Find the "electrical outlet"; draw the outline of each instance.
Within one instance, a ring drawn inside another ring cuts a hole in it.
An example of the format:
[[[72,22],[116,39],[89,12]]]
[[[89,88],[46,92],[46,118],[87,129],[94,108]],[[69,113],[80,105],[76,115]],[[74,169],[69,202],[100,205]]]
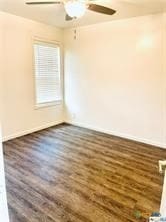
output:
[[[72,116],[72,120],[76,119],[76,114],[74,113],[72,113],[71,118]]]

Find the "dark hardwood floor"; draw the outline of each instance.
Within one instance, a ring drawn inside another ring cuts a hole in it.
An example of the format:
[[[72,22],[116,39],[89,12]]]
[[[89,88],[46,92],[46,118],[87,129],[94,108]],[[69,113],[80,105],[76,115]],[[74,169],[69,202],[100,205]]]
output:
[[[154,211],[159,211],[160,201],[162,189],[163,176],[158,173],[158,159],[166,159],[166,150],[97,132],[90,130],[65,124],[54,127],[12,140],[4,143],[5,163],[8,202],[10,218],[10,222],[126,222],[147,221],[148,216]]]

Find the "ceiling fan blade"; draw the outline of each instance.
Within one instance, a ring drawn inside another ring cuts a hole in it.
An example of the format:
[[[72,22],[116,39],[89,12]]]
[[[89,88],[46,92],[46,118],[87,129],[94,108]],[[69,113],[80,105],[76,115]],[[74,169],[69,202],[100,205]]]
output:
[[[89,10],[94,11],[100,13],[107,14],[108,15],[112,15],[116,13],[116,11],[110,8],[103,6],[95,4],[89,4],[88,7]]]
[[[68,15],[67,13],[65,19],[66,21],[70,21],[74,19]]]
[[[53,4],[59,4],[63,2],[59,1],[45,1],[47,2],[42,1],[40,2],[26,2],[27,5],[40,5]]]

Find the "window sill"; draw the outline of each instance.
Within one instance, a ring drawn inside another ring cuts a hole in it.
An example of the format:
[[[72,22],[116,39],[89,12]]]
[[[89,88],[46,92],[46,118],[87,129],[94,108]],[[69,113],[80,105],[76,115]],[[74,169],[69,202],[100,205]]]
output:
[[[62,105],[62,100],[57,101],[52,102],[37,104],[35,105],[35,109],[39,109],[44,108],[51,107],[59,105]]]

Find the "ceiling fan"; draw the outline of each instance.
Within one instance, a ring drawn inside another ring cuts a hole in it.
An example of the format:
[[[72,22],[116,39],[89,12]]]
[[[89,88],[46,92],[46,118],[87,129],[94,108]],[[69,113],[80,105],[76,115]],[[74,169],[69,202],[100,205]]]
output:
[[[87,9],[92,11],[108,15],[112,15],[117,12],[116,11],[110,8],[100,5],[92,3],[90,2],[94,0],[58,0],[53,1],[47,0],[49,1],[27,1],[26,4],[29,5],[39,5],[56,4],[63,4],[66,12],[66,16],[65,19],[66,21],[70,21],[76,18],[82,17],[85,13]]]

